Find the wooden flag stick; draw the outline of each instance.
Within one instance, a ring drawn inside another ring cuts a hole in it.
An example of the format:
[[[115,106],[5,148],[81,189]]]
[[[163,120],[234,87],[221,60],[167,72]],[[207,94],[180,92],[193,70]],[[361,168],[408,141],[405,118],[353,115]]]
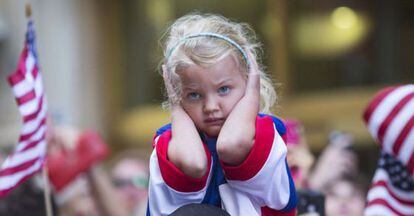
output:
[[[45,204],[46,208],[47,216],[53,216],[52,213],[51,197],[49,184],[48,177],[48,173],[47,166],[45,165],[43,165],[42,173],[44,185],[44,196]]]
[[[53,216],[52,213],[51,195],[50,191],[50,187],[48,177],[48,172],[47,167],[44,163],[42,170],[42,174],[44,186],[44,197],[46,210],[47,216]],[[30,20],[32,15],[32,9],[30,3],[26,3],[25,8],[25,12],[26,18]]]
[[[27,3],[25,6],[25,12],[26,18],[29,18],[27,19],[31,18],[32,13],[32,9],[30,3]]]

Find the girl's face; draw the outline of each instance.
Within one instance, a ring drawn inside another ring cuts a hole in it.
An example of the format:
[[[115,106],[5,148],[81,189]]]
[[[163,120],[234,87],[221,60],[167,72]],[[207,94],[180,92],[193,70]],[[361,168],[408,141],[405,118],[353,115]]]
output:
[[[246,84],[246,80],[243,76],[234,59],[229,55],[210,67],[204,68],[196,65],[192,65],[183,69],[179,73],[182,83],[181,105],[193,121],[197,128],[211,137],[217,137],[227,117],[234,107],[243,96],[245,92]]]

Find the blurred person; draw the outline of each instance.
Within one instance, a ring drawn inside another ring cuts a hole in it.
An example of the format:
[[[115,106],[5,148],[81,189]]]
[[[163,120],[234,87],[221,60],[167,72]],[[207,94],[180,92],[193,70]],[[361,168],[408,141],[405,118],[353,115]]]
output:
[[[298,189],[298,211],[299,215],[325,215],[325,213],[331,215],[361,215],[361,204],[363,209],[364,203],[362,186],[357,185],[353,177],[346,177],[358,174],[357,159],[356,153],[351,150],[353,139],[352,135],[343,132],[335,131],[330,134],[329,143],[316,162],[306,142],[304,135],[304,128],[297,120],[287,119],[284,122],[286,126],[286,141],[288,148],[288,153],[287,158],[296,185]],[[355,210],[342,210],[350,207],[342,203],[349,199],[351,204],[355,204]]]
[[[24,216],[28,215],[33,216],[43,216],[47,215],[45,203],[44,190],[42,186],[38,183],[43,181],[40,176],[36,176],[28,180],[12,191],[7,196],[0,199],[0,215],[9,216]],[[55,200],[53,195],[51,195],[52,214],[56,216],[58,211]]]
[[[320,191],[328,184],[335,180],[340,178],[344,175],[353,175],[358,173],[358,162],[356,153],[351,150],[352,146],[353,138],[351,134],[340,132],[333,132],[330,136],[329,143],[322,152],[317,161],[313,170],[309,176],[309,187],[315,190]]]
[[[101,149],[103,144],[97,135],[89,132],[82,132],[77,128],[70,126],[52,127],[49,132],[48,137],[48,166],[56,171],[54,176],[52,172],[49,177],[56,176],[51,180],[55,179],[55,186],[63,187],[62,193],[58,193],[62,212],[60,214],[64,216],[93,216],[97,215],[116,216],[126,216],[130,215],[125,204],[117,192],[108,175],[98,163],[97,156],[101,157],[104,156],[100,152],[98,156],[96,151]],[[72,182],[75,178],[75,183]]]
[[[54,186],[57,203],[59,207],[59,216],[96,216],[100,215],[99,210],[96,205],[96,202],[93,196],[87,177],[84,173],[77,173],[69,183],[66,177],[61,176],[67,173],[67,169],[73,169],[73,164],[66,163],[68,164],[61,163],[65,166],[60,165],[56,168],[53,168],[55,158],[60,161],[69,160],[76,160],[77,155],[70,153],[76,151],[76,145],[81,134],[80,130],[72,126],[64,125],[66,126],[54,126],[50,124],[48,136],[48,155],[47,164],[49,168],[49,178]],[[64,186],[56,185],[57,184],[53,178],[56,174],[59,179],[65,179]],[[69,153],[65,155],[61,155],[62,151]],[[59,172],[55,174],[55,169],[58,169]]]
[[[325,207],[326,211],[326,216],[362,216],[364,211],[366,190],[362,183],[357,177],[349,175],[345,175],[329,182],[325,185],[323,190],[326,196],[326,200]]]
[[[325,209],[325,197],[321,192],[313,190],[309,188],[308,179],[314,161],[314,157],[310,150],[305,138],[303,125],[299,121],[291,119],[284,119],[284,123],[286,127],[286,133],[285,138],[288,150],[287,159],[297,191],[298,203],[298,215],[304,216],[305,215],[311,216],[312,215],[324,215]]]
[[[162,64],[162,73],[168,96],[167,104],[171,110],[171,123],[159,129],[156,133],[153,144],[154,148],[150,161],[149,204],[148,213],[154,215],[167,215],[187,204],[211,205],[218,209],[222,208],[232,215],[294,215],[296,211],[296,192],[286,161],[286,147],[277,127],[278,118],[270,114],[270,109],[276,98],[275,91],[270,81],[257,60],[259,45],[255,40],[254,32],[246,24],[233,22],[219,15],[205,14],[188,14],[176,20],[171,26],[165,38],[164,57]]]
[[[353,136],[348,133],[335,131],[330,134],[329,143],[322,152],[309,176],[308,185],[310,189],[322,192],[325,197],[325,210],[324,214],[328,215],[355,216],[362,215],[365,203],[364,198],[365,194],[364,189],[356,179],[359,174],[357,157],[356,153],[352,150]]]
[[[59,207],[59,216],[99,216],[100,212],[97,206],[94,198],[89,184],[86,175],[80,175],[73,181],[66,186],[63,190],[59,192],[55,192],[57,203]]]
[[[311,168],[314,163],[315,159],[308,146],[304,133],[304,129],[302,125],[299,121],[292,119],[286,119],[282,122],[284,122],[286,129],[286,142],[288,150],[287,159],[295,185],[297,189],[303,189],[308,187],[308,179]]]
[[[122,200],[126,205],[129,212],[133,212],[133,215],[145,215],[147,205],[148,193],[148,179],[149,177],[148,164],[145,160],[135,157],[124,157],[117,162],[113,167],[111,171],[111,178],[117,192],[119,193]]]

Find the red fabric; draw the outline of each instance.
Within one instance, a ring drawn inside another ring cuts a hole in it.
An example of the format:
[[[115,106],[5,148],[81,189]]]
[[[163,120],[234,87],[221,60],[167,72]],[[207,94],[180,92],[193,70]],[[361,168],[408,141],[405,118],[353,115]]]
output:
[[[395,105],[384,121],[381,124],[378,131],[378,139],[380,144],[382,145],[384,136],[386,131],[388,128],[388,127],[397,115],[412,98],[414,98],[414,92],[412,92],[399,101],[397,105]]]
[[[375,187],[384,187],[388,192],[391,196],[393,198],[399,202],[400,203],[406,205],[414,205],[414,201],[409,200],[405,200],[396,195],[394,191],[389,189],[391,188],[388,186],[388,182],[382,180],[377,182],[376,182],[372,185],[371,185],[370,189],[374,188]]]
[[[32,90],[28,92],[24,95],[17,98],[16,99],[18,105],[20,106],[35,99],[36,95],[34,88],[33,90]]]
[[[36,129],[29,133],[25,134],[21,134],[20,139],[19,137],[19,142],[25,141],[30,139],[33,135],[37,133],[40,129],[41,128],[45,125],[46,125],[47,117],[44,117],[40,122],[37,127]]]
[[[28,54],[28,50],[26,44],[22,52],[18,63],[18,67],[15,72],[8,77],[8,81],[11,86],[13,86],[24,80],[25,80],[25,76],[26,70],[25,60],[27,59]]]
[[[412,174],[414,174],[414,154],[412,154],[408,162],[408,171]]]
[[[23,171],[29,168],[39,160],[39,157],[37,157],[31,160],[21,164],[17,166],[11,167],[4,169],[0,170],[0,176],[5,176],[22,171]]]
[[[209,151],[205,144],[203,145],[205,150],[208,161],[206,174],[200,178],[194,178],[187,175],[183,172],[170,161],[168,159],[168,145],[171,138],[171,129],[162,133],[159,137],[158,142],[155,144],[157,156],[161,174],[166,184],[175,190],[181,192],[193,192],[201,190],[205,187],[210,170],[211,164],[211,156]]]
[[[399,216],[403,216],[403,214],[387,202],[386,200],[382,199],[375,199],[372,201],[368,204],[367,203],[367,207],[373,205],[379,205],[386,206],[388,210],[391,210],[394,214]]]
[[[25,123],[30,121],[34,119],[38,116],[42,109],[44,105],[43,106],[44,95],[42,95],[39,100],[40,100],[37,107],[36,111],[35,111],[32,113],[21,117],[23,117],[23,122]]]
[[[82,133],[82,134],[77,142],[76,146],[73,152],[71,151],[63,150],[55,154],[51,155],[47,158],[47,165],[49,172],[49,177],[56,190],[59,191],[65,187],[69,183],[75,179],[79,174],[88,170],[91,166],[97,162],[102,160],[109,155],[109,150],[107,146],[100,136],[97,133],[90,131]]]
[[[256,117],[256,134],[255,141],[251,150],[247,157],[240,165],[236,166],[231,166],[227,165],[221,161],[221,164],[227,179],[230,180],[240,180],[244,181],[252,178],[258,173],[265,163],[270,153],[275,135],[275,131],[272,118],[269,116],[265,116],[261,117]]]
[[[368,123],[370,118],[372,114],[376,108],[385,97],[399,86],[395,86],[397,87],[389,87],[382,90],[374,96],[374,97],[370,102],[364,112],[363,117],[364,120],[366,124]]]
[[[414,126],[414,116],[411,117],[411,118],[404,127],[398,136],[393,147],[393,153],[396,155],[398,155],[401,147],[403,143],[406,139],[409,133],[412,129]]]
[[[296,208],[293,209],[289,211],[285,212],[283,212],[272,209],[268,207],[262,207],[261,210],[261,215],[264,216],[295,216],[296,214]]]

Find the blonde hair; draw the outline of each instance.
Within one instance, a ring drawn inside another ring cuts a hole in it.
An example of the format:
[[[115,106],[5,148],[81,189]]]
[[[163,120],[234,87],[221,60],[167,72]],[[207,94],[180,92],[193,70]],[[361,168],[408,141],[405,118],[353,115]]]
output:
[[[164,58],[161,63],[165,65],[167,69],[168,77],[170,77],[171,85],[174,91],[171,95],[167,95],[168,99],[163,102],[163,108],[169,108],[172,104],[180,102],[181,98],[181,82],[177,72],[184,67],[191,65],[197,65],[203,67],[208,67],[227,56],[232,55],[246,78],[248,77],[248,62],[246,62],[241,50],[237,47],[227,41],[213,37],[208,37],[204,36],[187,38],[191,35],[206,33],[221,35],[235,42],[247,53],[251,53],[254,60],[258,61],[260,77],[260,112],[265,113],[270,113],[270,109],[276,101],[276,92],[269,77],[265,73],[263,67],[258,60],[258,54],[261,52],[260,45],[256,40],[256,36],[253,30],[246,23],[235,23],[224,17],[219,15],[209,14],[188,14],[176,20],[167,31],[163,38]]]

